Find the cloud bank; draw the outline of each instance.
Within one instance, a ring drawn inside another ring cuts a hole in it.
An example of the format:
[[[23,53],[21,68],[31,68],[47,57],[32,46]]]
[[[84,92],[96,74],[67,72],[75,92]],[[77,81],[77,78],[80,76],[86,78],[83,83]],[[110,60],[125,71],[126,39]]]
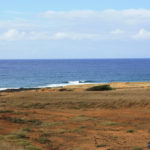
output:
[[[150,10],[144,9],[137,9],[119,10],[115,10],[109,9],[102,11],[85,10],[67,11],[54,11],[50,10],[42,13],[37,14],[30,18],[17,18],[6,20],[0,20],[0,41],[6,41],[29,40],[75,40],[121,40],[146,40],[150,39]],[[7,13],[10,12],[13,14],[12,11],[7,11]]]
[[[150,31],[144,30],[146,29],[141,29],[138,33],[133,36],[134,39],[144,39],[142,40],[146,39],[150,39]]]

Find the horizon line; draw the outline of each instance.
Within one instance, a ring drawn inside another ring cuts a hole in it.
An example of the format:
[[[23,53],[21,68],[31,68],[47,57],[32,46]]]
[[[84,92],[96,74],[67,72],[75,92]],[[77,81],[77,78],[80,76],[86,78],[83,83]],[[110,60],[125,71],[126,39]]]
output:
[[[150,57],[148,58],[5,58],[7,59],[3,58],[5,59],[0,59],[1,60],[92,60],[96,59],[94,60],[103,59],[150,59]]]

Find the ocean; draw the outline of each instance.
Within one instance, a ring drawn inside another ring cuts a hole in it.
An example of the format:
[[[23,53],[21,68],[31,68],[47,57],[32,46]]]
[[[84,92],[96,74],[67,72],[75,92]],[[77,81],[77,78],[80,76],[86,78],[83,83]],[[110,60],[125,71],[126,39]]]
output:
[[[70,59],[60,60],[54,59],[56,60],[0,60],[0,90],[11,88],[29,88],[52,87],[56,87],[60,86],[78,84],[98,83],[119,82],[127,82],[146,81],[150,81],[150,59]]]

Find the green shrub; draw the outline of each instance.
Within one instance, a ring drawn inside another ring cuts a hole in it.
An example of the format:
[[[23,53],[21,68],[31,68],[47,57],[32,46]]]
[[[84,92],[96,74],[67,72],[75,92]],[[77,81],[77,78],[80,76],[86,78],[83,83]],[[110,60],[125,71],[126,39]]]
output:
[[[77,133],[81,133],[82,131],[82,130],[78,128],[75,128],[71,131]]]
[[[22,140],[18,140],[16,143],[17,145],[25,147],[31,145],[29,142],[23,139]]]
[[[31,120],[27,120],[26,122],[33,125],[41,125],[43,123],[39,120],[37,119],[33,119]]]
[[[83,129],[87,127],[88,126],[84,125],[82,125],[78,128]]]
[[[83,115],[78,115],[80,116],[77,116],[73,118],[72,119],[72,120],[80,122],[85,121],[93,120],[93,118]]]
[[[87,91],[103,91],[112,90],[112,87],[109,85],[100,85],[98,86],[94,86],[90,88],[87,89]]]
[[[45,132],[41,134],[41,137],[48,137],[52,134]]]
[[[21,133],[15,133],[8,135],[5,136],[5,139],[10,141],[13,140],[11,141],[18,140],[25,140],[29,138],[25,133],[19,132]]]
[[[56,132],[59,134],[63,134],[67,132],[65,129],[62,129]]]
[[[28,138],[25,133],[19,133],[15,135],[17,136],[15,137],[19,138],[24,139]]]
[[[41,144],[44,144],[52,142],[46,137],[40,137],[37,139],[35,140]]]
[[[134,130],[133,129],[129,129],[128,131],[127,129],[127,133],[134,133]]]
[[[9,110],[0,110],[0,113],[13,113],[15,111]]]
[[[140,147],[134,147],[133,150],[144,150]]]
[[[15,111],[15,112],[12,113],[18,115],[22,114],[23,113],[19,111]]]
[[[21,130],[28,132],[32,132],[33,130],[29,128],[24,128]]]
[[[21,124],[26,124],[37,125],[41,125],[42,123],[43,122],[37,119],[34,119],[28,120],[20,118],[14,118],[16,117],[13,118],[5,116],[3,116],[2,119],[5,120],[12,121],[10,122]]]
[[[98,144],[100,145],[96,145],[96,147],[106,147],[108,145],[104,144]]]
[[[24,124],[25,122],[25,120],[20,118],[8,118],[8,120],[14,123]]]

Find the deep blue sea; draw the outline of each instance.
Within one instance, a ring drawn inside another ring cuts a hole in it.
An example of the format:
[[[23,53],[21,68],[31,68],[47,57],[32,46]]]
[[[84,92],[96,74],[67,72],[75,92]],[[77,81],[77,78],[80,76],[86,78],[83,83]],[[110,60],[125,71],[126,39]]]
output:
[[[61,86],[71,84],[95,83],[119,82],[142,81],[150,81],[150,59],[74,59],[70,60],[0,60],[0,89],[7,88],[25,88],[44,87],[48,87]]]

